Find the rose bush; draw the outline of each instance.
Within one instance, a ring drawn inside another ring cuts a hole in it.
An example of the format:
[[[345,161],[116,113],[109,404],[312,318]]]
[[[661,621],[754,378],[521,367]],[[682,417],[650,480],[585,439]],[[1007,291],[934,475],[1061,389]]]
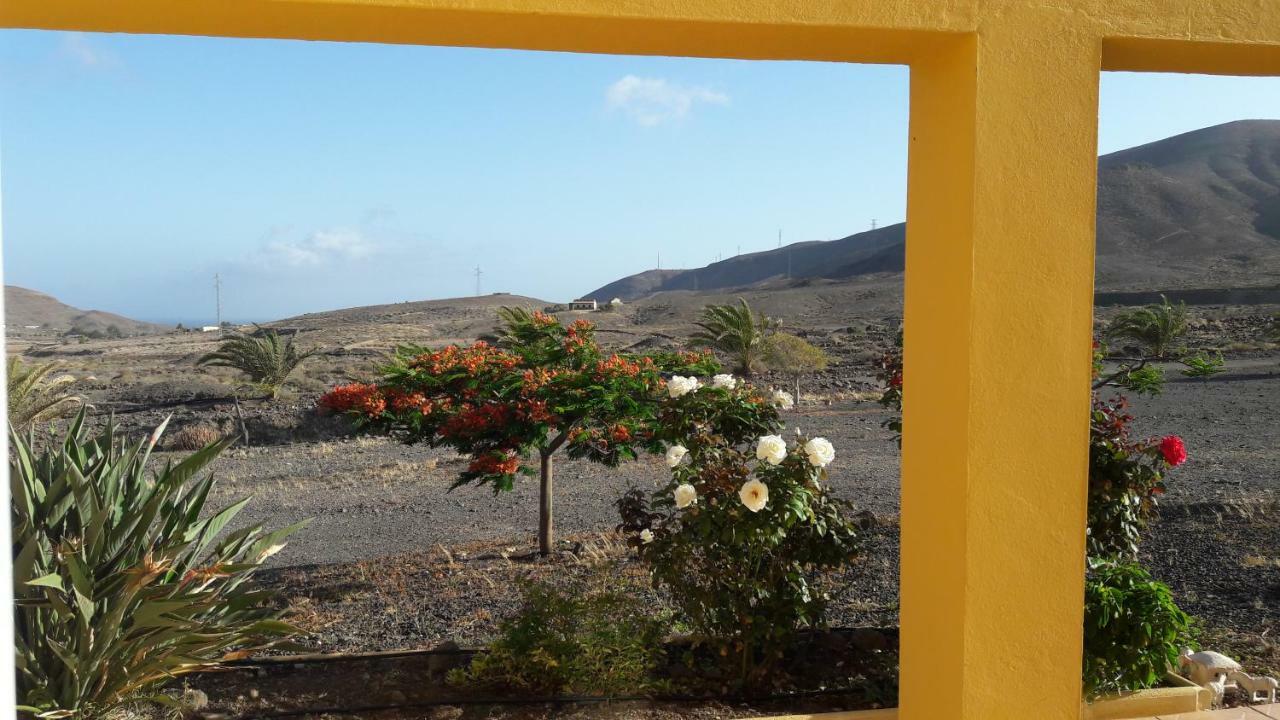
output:
[[[820,624],[828,599],[813,585],[817,572],[843,566],[855,556],[858,536],[847,516],[847,504],[830,496],[826,490],[827,467],[835,458],[834,448],[825,439],[798,436],[789,444],[781,435],[776,400],[743,383],[720,382],[670,398],[661,412],[658,438],[669,444],[670,481],[649,495],[633,489],[619,503],[622,530],[649,566],[655,584],[668,590],[682,617],[700,638],[714,646],[719,656],[734,664],[742,684],[770,670],[797,629]]]

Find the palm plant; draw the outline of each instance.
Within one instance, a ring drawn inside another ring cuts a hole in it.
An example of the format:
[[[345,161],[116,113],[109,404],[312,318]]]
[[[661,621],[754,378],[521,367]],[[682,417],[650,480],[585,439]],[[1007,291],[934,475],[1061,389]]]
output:
[[[1175,348],[1175,344],[1185,336],[1187,329],[1187,310],[1184,302],[1173,304],[1162,294],[1161,303],[1150,305],[1123,313],[1114,318],[1107,327],[1106,334],[1108,338],[1130,340],[1139,344],[1144,352],[1156,358],[1166,358]]]
[[[284,548],[284,538],[306,522],[269,533],[254,525],[222,534],[249,498],[213,512],[205,512],[205,502],[214,483],[212,474],[198,475],[232,440],[223,438],[178,462],[150,472],[146,463],[165,426],[131,445],[110,421],[95,437],[86,432],[84,410],[70,424],[63,441],[36,454],[32,438],[11,430],[11,503],[15,644],[19,708],[46,718],[104,716],[121,704],[143,697],[173,677],[277,643],[296,630],[277,619],[270,592],[251,586],[248,581],[265,560]]]
[[[234,368],[248,376],[251,383],[266,393],[269,398],[275,398],[287,378],[303,360],[319,351],[317,347],[301,352],[295,347],[292,336],[283,340],[274,330],[261,330],[253,335],[235,335],[224,340],[218,350],[203,356],[197,361],[197,365]]]
[[[691,335],[690,342],[693,346],[713,349],[731,358],[736,364],[736,371],[749,377],[757,367],[768,337],[777,329],[777,322],[763,315],[754,313],[744,299],[739,298],[739,304],[711,305],[704,308],[700,322],[696,323],[700,330]]]
[[[7,363],[7,401],[9,422],[15,428],[24,429],[33,423],[64,416],[82,402],[81,398],[67,392],[67,387],[75,383],[75,379],[67,374],[48,378],[60,366],[55,362],[27,365],[18,356],[11,356]]]

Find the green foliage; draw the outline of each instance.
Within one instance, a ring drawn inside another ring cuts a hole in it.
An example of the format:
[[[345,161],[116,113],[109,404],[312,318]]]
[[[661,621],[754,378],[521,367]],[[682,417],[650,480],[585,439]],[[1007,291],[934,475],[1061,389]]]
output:
[[[662,640],[667,627],[664,617],[655,617],[648,607],[640,607],[635,597],[579,586],[563,589],[546,584],[534,583],[523,586],[524,602],[516,615],[502,624],[499,637],[467,667],[450,673],[450,684],[510,691],[532,696],[632,694],[656,688],[654,676],[663,659]]]
[[[282,339],[274,330],[260,330],[256,335],[235,335],[224,340],[217,351],[204,355],[197,361],[197,365],[228,367],[238,370],[246,375],[252,383],[272,398],[276,396],[288,377],[302,361],[318,352],[318,347],[300,352],[295,346],[293,338]]]
[[[580,319],[565,327],[555,317],[518,308],[502,308],[496,347],[480,341],[468,347],[450,345],[436,351],[414,346],[401,346],[375,383],[340,386],[320,399],[321,408],[347,414],[367,430],[387,433],[402,440],[449,447],[471,456],[471,461],[454,484],[490,484],[496,492],[513,489],[517,475],[542,475],[543,494],[549,493],[548,472],[552,458],[563,446],[569,455],[612,467],[636,457],[639,451],[662,451],[653,427],[665,390],[664,374],[719,369],[709,354],[666,353],[649,356],[603,352],[595,338],[593,324]],[[541,551],[550,552],[549,518],[544,511],[540,532]]]
[[[1183,460],[1171,461],[1165,457],[1158,442],[1132,439],[1129,425],[1134,418],[1127,413],[1125,399],[1118,397],[1110,401],[1094,399],[1090,422],[1089,479],[1087,542],[1088,555],[1093,558],[1121,557],[1132,560],[1137,557],[1140,535],[1159,497],[1166,489],[1164,479],[1166,472]],[[1171,436],[1164,442],[1173,442],[1175,438]]]
[[[1184,376],[1203,379],[1225,371],[1225,362],[1220,352],[1211,355],[1205,352],[1200,352],[1180,359],[1181,363],[1186,366],[1181,372]]]
[[[811,463],[802,448],[806,439],[798,437],[786,457],[778,465],[756,460],[749,442],[778,429],[777,415],[763,410],[746,387],[732,389],[706,388],[673,400],[664,411],[663,440],[687,450],[687,461],[675,461],[670,481],[649,496],[635,489],[619,500],[620,527],[650,566],[653,581],[669,593],[685,622],[739,671],[742,684],[771,670],[797,629],[822,623],[828,599],[812,585],[817,572],[845,566],[856,553],[858,537],[846,514],[848,505],[827,494],[825,469]],[[767,505],[753,512],[739,494],[757,481],[767,486]],[[679,508],[677,488],[696,493],[696,502]]]
[[[738,305],[710,305],[703,309],[701,321],[696,324],[700,329],[691,336],[690,343],[695,347],[710,348],[732,358],[736,365],[735,370],[748,377],[759,367],[767,340],[777,327],[776,321],[753,312],[745,300],[740,298]]]
[[[1093,563],[1086,580],[1085,602],[1083,683],[1086,694],[1092,696],[1106,692],[1140,689],[1158,684],[1170,668],[1175,667],[1180,650],[1194,642],[1194,621],[1174,603],[1170,589],[1164,584],[1153,579],[1141,565],[1135,562],[1117,563]]]
[[[65,416],[76,406],[82,404],[82,399],[66,391],[76,381],[69,375],[49,377],[59,366],[55,362],[27,365],[17,356],[11,356],[7,363],[7,402],[9,423],[15,428],[22,430],[34,423]]]
[[[1118,314],[1108,325],[1105,334],[1108,338],[1129,340],[1138,343],[1144,354],[1160,358],[1168,358],[1175,350],[1175,345],[1185,337],[1187,326],[1187,312],[1185,303],[1172,304],[1162,295],[1162,302]]]
[[[777,332],[767,338],[764,345],[764,362],[770,369],[795,378],[797,401],[800,394],[800,380],[802,376],[826,370],[830,360],[825,351],[813,345],[802,338],[788,333]]]
[[[231,441],[212,443],[179,463],[148,474],[146,463],[164,427],[130,446],[110,421],[96,437],[87,436],[83,411],[71,424],[61,445],[36,454],[30,440],[11,432],[11,459],[15,643],[19,703],[54,717],[73,715],[97,717],[130,700],[137,699],[172,677],[214,664],[234,649],[235,656],[275,643],[294,632],[269,605],[270,594],[247,584],[264,560],[283,548],[284,538],[303,524],[267,533],[255,525],[219,536],[249,499],[207,514],[203,508],[214,482],[213,475],[197,476]]]
[[[898,331],[895,346],[881,357],[878,367],[877,377],[881,382],[884,388],[877,403],[894,413],[890,417],[882,422],[881,426],[892,432],[895,442],[901,448],[903,426],[902,417],[902,410],[904,383],[902,344],[902,332]]]

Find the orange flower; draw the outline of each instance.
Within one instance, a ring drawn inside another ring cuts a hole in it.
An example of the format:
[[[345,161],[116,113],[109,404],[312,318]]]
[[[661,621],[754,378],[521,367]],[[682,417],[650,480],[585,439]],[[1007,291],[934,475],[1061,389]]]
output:
[[[323,410],[334,412],[359,412],[373,417],[381,414],[386,409],[386,401],[380,388],[375,385],[356,383],[337,387],[320,398],[317,404]]]

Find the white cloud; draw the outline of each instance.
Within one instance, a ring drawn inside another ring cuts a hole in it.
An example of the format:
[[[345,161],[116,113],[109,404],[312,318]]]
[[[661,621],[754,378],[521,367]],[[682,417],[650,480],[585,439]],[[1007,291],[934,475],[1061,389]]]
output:
[[[83,32],[66,32],[61,34],[58,51],[62,56],[85,68],[103,68],[114,67],[119,64],[119,58],[109,50],[101,47]]]
[[[274,267],[317,267],[339,262],[363,259],[377,252],[379,246],[356,229],[336,228],[312,233],[300,238],[275,238],[267,241],[255,261]]]
[[[609,109],[623,111],[641,126],[654,126],[685,118],[697,104],[727,105],[731,98],[726,94],[703,87],[682,85],[660,78],[644,78],[631,75],[626,75],[608,87],[605,94],[606,105]]]

